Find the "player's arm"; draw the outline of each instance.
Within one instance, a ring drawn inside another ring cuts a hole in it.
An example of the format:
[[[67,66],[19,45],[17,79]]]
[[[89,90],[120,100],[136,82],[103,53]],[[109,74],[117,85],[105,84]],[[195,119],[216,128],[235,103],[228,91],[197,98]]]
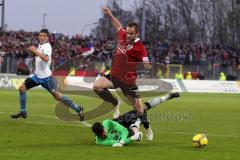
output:
[[[146,70],[150,70],[152,66],[151,65],[149,61],[149,60],[148,56],[147,51],[143,45],[142,47],[141,52],[140,56],[141,54],[141,59],[144,65],[144,67]]]
[[[152,65],[148,62],[142,62],[144,63],[144,67],[146,70],[150,70],[152,67]]]
[[[143,50],[142,55],[142,59],[144,66],[145,69],[149,70],[153,67],[152,66],[149,61],[147,53],[147,49],[146,51],[145,47],[143,47],[142,52]]]
[[[118,32],[122,27],[122,25],[119,21],[112,13],[108,7],[103,7],[103,12],[110,17],[112,22],[114,26],[117,30]]]
[[[35,54],[35,55],[40,57],[43,61],[48,62],[49,60],[49,56],[46,54],[39,52],[35,46],[30,46],[28,49],[29,51]]]
[[[103,139],[97,137],[96,136],[95,143],[100,145],[111,146],[117,143],[120,143],[118,141],[114,140],[107,139]]]

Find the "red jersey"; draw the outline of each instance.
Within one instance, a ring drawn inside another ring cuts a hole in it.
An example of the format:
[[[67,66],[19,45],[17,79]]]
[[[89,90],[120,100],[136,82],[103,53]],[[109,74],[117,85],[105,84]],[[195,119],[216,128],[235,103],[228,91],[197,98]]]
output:
[[[112,76],[122,82],[131,85],[136,83],[137,75],[136,70],[137,62],[149,62],[146,49],[138,37],[132,44],[128,43],[126,39],[126,31],[122,28],[121,28],[118,33],[118,45],[113,58],[112,62],[111,71],[110,70],[111,76]]]

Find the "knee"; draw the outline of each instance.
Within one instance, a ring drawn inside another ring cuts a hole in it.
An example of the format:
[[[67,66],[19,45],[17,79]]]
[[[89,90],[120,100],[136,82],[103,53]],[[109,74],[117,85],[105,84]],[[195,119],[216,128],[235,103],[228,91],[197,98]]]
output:
[[[24,85],[21,85],[18,90],[20,91],[18,92],[23,92],[21,93],[26,92],[27,89],[26,88]]]
[[[100,86],[99,88],[98,82],[94,82],[93,84],[93,88],[94,92],[95,90],[99,90]]]
[[[61,101],[62,97],[61,94],[57,93],[53,93],[53,97],[54,97],[56,101]]]
[[[93,82],[93,89],[96,90],[101,91],[105,88],[109,88],[107,86],[111,84],[108,84],[112,82],[107,82],[109,81],[103,78],[101,78]]]
[[[133,105],[136,110],[140,110],[141,108],[142,107],[136,104]]]
[[[137,112],[142,115],[143,113],[144,115],[144,109],[142,105],[140,104],[135,104],[133,105]]]
[[[61,97],[59,96],[54,96],[55,100],[57,101],[61,101]]]
[[[94,82],[93,87],[94,92],[98,93],[96,92],[100,92],[104,89],[102,88],[97,84],[99,83],[95,83]]]
[[[132,102],[132,106],[135,108],[140,108],[141,106],[140,102],[139,104],[135,99],[129,99],[130,102]]]

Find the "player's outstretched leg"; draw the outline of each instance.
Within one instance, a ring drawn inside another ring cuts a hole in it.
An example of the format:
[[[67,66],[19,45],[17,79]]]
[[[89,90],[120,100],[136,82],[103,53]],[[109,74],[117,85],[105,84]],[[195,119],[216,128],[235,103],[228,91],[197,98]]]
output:
[[[164,96],[158,97],[151,99],[144,103],[145,104],[144,107],[145,110],[148,110],[155,107],[159,105],[159,104],[171,99],[180,97],[180,94],[177,92],[173,92],[171,93],[170,93]]]
[[[161,103],[171,99],[176,98],[180,96],[178,92],[173,92],[161,97],[157,97],[149,100],[146,102],[145,103],[144,108],[146,112],[148,110],[155,107]],[[147,139],[149,140],[153,140],[153,132],[150,125],[148,120],[142,121],[143,124],[145,129]],[[146,120],[147,118],[147,113],[146,115]]]
[[[82,121],[84,120],[83,107],[83,106],[75,104],[73,101],[66,96],[65,95],[61,95],[59,92],[55,91],[53,92],[52,93],[52,94],[56,100],[60,101],[67,106],[71,108],[77,112],[79,116],[81,122]]]
[[[139,128],[140,130],[140,123],[142,122],[138,121],[134,122],[136,123],[131,124],[129,128],[133,131],[134,135],[133,135],[129,138],[133,141],[140,141],[142,138],[142,134],[143,136],[142,132],[140,132]]]
[[[111,103],[114,107],[113,106],[114,110],[113,117],[115,118],[119,117],[120,113],[120,108],[121,102],[116,99],[108,89],[109,88],[114,88],[114,86],[112,82],[111,83],[111,78],[110,74],[101,77],[94,82],[93,85],[93,89],[96,94],[105,101]]]
[[[62,96],[60,100],[62,103],[71,108],[77,112],[80,118],[80,121],[83,121],[84,120],[83,107],[83,106],[75,104],[73,101],[66,96]]]
[[[111,103],[114,107],[114,113],[113,117],[115,118],[119,117],[120,113],[120,108],[121,102],[114,97],[110,91],[106,88],[102,89],[103,90],[99,89],[94,89],[94,92],[101,98],[105,101]]]

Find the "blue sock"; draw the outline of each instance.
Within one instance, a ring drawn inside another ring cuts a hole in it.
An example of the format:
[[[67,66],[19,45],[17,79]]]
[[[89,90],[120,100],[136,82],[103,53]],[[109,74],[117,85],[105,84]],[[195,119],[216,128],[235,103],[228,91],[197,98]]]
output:
[[[20,110],[22,113],[26,113],[26,92],[20,92],[20,104],[21,110]]]
[[[71,100],[67,97],[66,96],[62,96],[61,100],[60,101],[67,106],[73,109],[77,112],[79,113],[81,111],[78,105],[76,104]]]

